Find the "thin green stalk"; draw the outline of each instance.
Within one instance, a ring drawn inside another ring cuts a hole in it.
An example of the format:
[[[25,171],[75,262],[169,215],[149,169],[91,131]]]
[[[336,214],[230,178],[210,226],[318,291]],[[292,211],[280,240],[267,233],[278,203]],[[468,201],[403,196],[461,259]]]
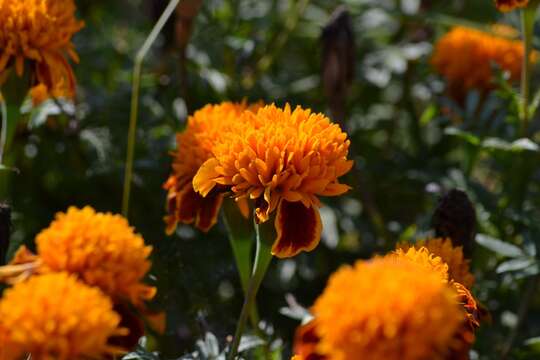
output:
[[[255,260],[252,277],[251,277],[246,297],[240,315],[232,344],[227,359],[232,360],[236,357],[241,338],[245,328],[251,310],[255,303],[257,293],[267,271],[272,259],[271,250],[271,244],[275,234],[273,227],[272,221],[268,221],[263,224],[255,224],[257,239],[256,244],[257,244]]]
[[[531,63],[530,59],[532,51],[533,30],[534,26],[536,11],[536,7],[534,6],[521,10],[522,33],[524,45],[524,52],[521,85],[522,107],[521,111],[522,121],[522,136],[526,138],[528,134],[529,118],[530,89],[531,75]]]
[[[128,137],[126,164],[123,189],[122,214],[126,217],[128,216],[130,195],[133,172],[134,150],[138,113],[138,107],[142,64],[147,54],[168,20],[181,0],[170,0],[170,1],[141,48],[136,54],[133,71],[132,93]]]
[[[0,93],[0,108],[2,119],[1,127],[0,142],[0,164],[3,164],[3,160],[4,150],[6,145],[7,139],[8,121],[8,117],[7,106],[3,96],[1,92]]]

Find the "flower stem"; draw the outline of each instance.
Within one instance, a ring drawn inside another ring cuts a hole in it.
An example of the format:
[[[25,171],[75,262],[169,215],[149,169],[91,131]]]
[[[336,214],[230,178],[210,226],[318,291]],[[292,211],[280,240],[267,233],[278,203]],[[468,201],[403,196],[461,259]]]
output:
[[[0,164],[3,164],[3,156],[7,140],[8,122],[8,117],[7,106],[3,96],[1,92],[0,93],[0,108],[2,119],[1,127],[0,142]]]
[[[233,199],[225,199],[223,203],[223,210],[222,214],[227,230],[236,265],[239,275],[244,296],[247,296],[251,274],[252,264],[252,252],[255,236],[251,222],[242,215]],[[257,331],[259,322],[259,318],[256,304],[254,304],[251,309],[250,318],[251,324]]]
[[[272,222],[268,220],[265,224],[255,224],[257,244],[254,266],[247,293],[241,312],[232,344],[227,359],[232,360],[236,357],[241,338],[245,328],[246,323],[252,308],[255,303],[257,293],[263,280],[272,259],[271,250],[271,243],[275,235]]]
[[[531,61],[530,61],[532,49],[533,32],[536,12],[536,6],[526,8],[521,11],[522,33],[524,45],[524,53],[522,71],[521,86],[522,106],[521,113],[522,127],[521,131],[523,137],[527,137],[528,132],[529,120],[530,87],[531,75]]]
[[[128,137],[125,174],[124,179],[122,206],[122,213],[124,217],[128,217],[130,195],[133,172],[134,150],[138,113],[138,108],[140,84],[142,65],[145,58],[148,52],[177,6],[181,0],[170,0],[170,1],[149,35],[146,39],[143,45],[136,54],[133,71],[132,93]]]

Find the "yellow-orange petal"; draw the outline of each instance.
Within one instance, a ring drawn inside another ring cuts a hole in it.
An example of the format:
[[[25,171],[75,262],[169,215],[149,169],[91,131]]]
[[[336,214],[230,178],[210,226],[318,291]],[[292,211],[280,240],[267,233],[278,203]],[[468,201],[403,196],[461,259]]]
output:
[[[314,249],[320,241],[322,226],[320,215],[316,206],[305,207],[302,202],[289,202],[284,200],[279,204],[275,222],[275,228],[277,232],[277,237],[272,247],[272,255],[281,258],[293,257],[302,251],[310,251]]]
[[[49,95],[47,87],[43,84],[40,83],[32,88],[30,91],[30,95],[32,100],[32,105],[37,106],[44,102],[44,101],[48,99]]]
[[[212,158],[204,162],[201,166],[197,172],[193,179],[193,187],[196,192],[200,193],[203,197],[207,196],[210,191],[217,185],[215,179],[221,175],[216,171],[216,167],[220,165],[219,164],[218,159]]]
[[[244,218],[248,219],[250,215],[250,207],[248,202],[246,198],[237,198],[236,201],[236,203],[240,212]]]

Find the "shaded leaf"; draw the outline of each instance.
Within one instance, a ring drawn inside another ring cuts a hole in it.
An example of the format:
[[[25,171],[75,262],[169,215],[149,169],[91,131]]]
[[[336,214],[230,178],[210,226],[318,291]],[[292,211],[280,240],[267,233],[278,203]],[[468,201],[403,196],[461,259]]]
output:
[[[523,251],[518,247],[512,244],[507,243],[503,241],[484,234],[477,234],[475,239],[477,243],[486,248],[496,253],[504,256],[516,258],[519,257],[523,257],[524,255]]]
[[[496,272],[500,274],[501,273],[524,270],[537,264],[535,259],[526,257],[527,258],[518,258],[509,260],[502,263],[497,267]]]

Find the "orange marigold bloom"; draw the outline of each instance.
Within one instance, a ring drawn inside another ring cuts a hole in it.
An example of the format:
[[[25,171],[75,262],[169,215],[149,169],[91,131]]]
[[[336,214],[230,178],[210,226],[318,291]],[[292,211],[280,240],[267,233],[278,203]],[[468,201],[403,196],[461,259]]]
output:
[[[499,10],[503,12],[506,12],[511,11],[517,8],[523,8],[527,6],[529,2],[529,0],[495,0],[496,5]]]
[[[78,63],[78,57],[71,42],[71,37],[85,25],[75,18],[76,7],[73,0],[0,0],[0,72],[13,65],[17,74],[20,76],[24,73],[25,61],[29,63],[33,74],[32,81],[34,85],[43,84],[52,95],[56,96],[60,95],[73,97],[75,92],[75,78],[67,57]]]
[[[204,197],[194,191],[192,183],[193,178],[202,164],[212,156],[212,149],[217,142],[218,138],[234,130],[239,117],[246,110],[256,110],[259,105],[248,106],[245,102],[240,103],[224,102],[218,105],[207,105],[190,116],[185,130],[177,134],[176,138],[178,149],[172,154],[174,158],[172,166],[173,172],[163,187],[168,191],[167,200],[167,214],[165,218],[167,234],[172,234],[176,228],[178,222],[189,224],[194,223],[196,227],[206,232],[217,222],[218,215],[223,199],[224,194],[216,192]],[[242,211],[247,212],[245,206]]]
[[[493,28],[496,35],[470,28],[457,26],[438,40],[430,62],[434,67],[448,82],[449,91],[453,96],[462,97],[471,89],[477,89],[483,91],[487,91],[494,88],[492,81],[493,76],[491,63],[495,63],[503,70],[508,72],[512,81],[520,79],[524,54],[524,47],[521,41],[507,39],[503,36],[510,29],[502,30],[500,25]]]
[[[426,267],[400,257],[393,256],[358,262],[353,266],[345,266],[332,275],[325,290],[316,302],[312,310],[316,320],[316,330],[321,339],[318,350],[330,360],[367,359],[376,360],[397,359],[408,360],[431,359],[444,359],[454,344],[454,335],[464,320],[464,314],[456,300],[455,293],[441,279],[439,273],[431,271]]]
[[[224,189],[232,192],[237,199],[254,199],[256,219],[260,222],[266,222],[272,213],[277,210],[275,221],[277,236],[272,248],[272,254],[279,257],[291,257],[302,251],[310,251],[316,247],[320,239],[321,221],[318,209],[320,202],[317,196],[338,196],[349,190],[347,185],[339,183],[338,178],[348,172],[354,163],[347,158],[350,143],[346,135],[337,124],[332,124],[326,116],[298,107],[294,110],[288,105],[283,109],[271,105],[260,109],[257,113],[245,112],[237,124],[235,130],[220,140],[213,150],[214,157],[206,161],[199,170],[193,180],[194,189],[204,197],[208,196],[214,189]]]
[[[0,325],[5,333],[0,344],[0,359],[5,360],[15,360],[20,359],[29,352],[34,360],[79,360],[100,357],[115,350],[106,344],[110,337],[126,332],[118,328],[120,317],[114,312],[112,301],[98,289],[79,282],[75,276],[64,273],[56,273],[36,276],[7,290],[0,302]]]
[[[449,278],[457,282],[462,284],[467,288],[471,288],[474,283],[474,277],[470,271],[470,260],[464,258],[462,246],[454,247],[450,239],[436,238],[418,241],[414,244],[402,243],[398,244],[397,248],[405,252],[412,247],[419,249],[423,247],[427,248],[428,251],[434,255],[441,258],[443,262],[448,265]]]
[[[134,232],[134,230],[122,216],[108,213],[98,213],[90,207],[79,209],[71,206],[66,213],[58,213],[50,226],[39,233],[36,238],[38,255],[41,262],[41,272],[59,272],[64,271],[78,275],[87,284],[99,287],[115,300],[128,300],[134,304],[138,304],[143,300],[150,300],[155,295],[155,288],[147,286],[141,282],[143,278],[150,269],[151,264],[148,257],[153,249],[149,246],[145,246],[143,238]]]
[[[461,306],[467,321],[463,323],[455,333],[454,336],[455,341],[448,358],[454,360],[468,360],[468,352],[475,339],[475,331],[480,325],[481,312],[478,307],[475,299],[467,287],[457,281],[453,276],[454,275],[468,281],[474,280],[468,270],[468,262],[466,262],[466,273],[462,271],[465,267],[461,247],[453,248],[450,240],[440,239],[433,239],[424,244],[419,242],[413,247],[409,247],[405,244],[401,246],[398,245],[398,249],[385,257],[390,258],[396,258],[409,261],[422,266],[427,269],[431,269],[434,273],[438,274],[443,283],[448,284],[454,292],[455,299]],[[449,265],[443,260],[447,259],[451,261],[451,265]],[[434,250],[428,249],[427,246],[429,246]]]

